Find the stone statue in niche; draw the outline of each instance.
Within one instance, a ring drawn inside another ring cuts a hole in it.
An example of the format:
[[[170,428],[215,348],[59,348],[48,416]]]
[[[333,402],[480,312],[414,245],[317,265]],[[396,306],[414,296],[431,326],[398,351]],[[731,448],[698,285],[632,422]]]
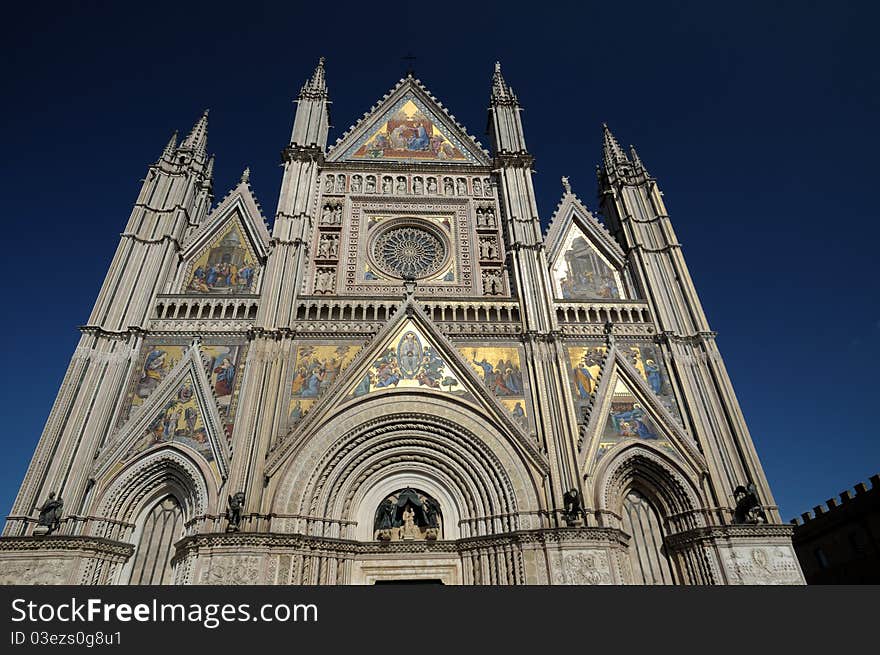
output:
[[[456,191],[458,195],[463,196],[468,195],[467,183],[466,179],[462,178],[457,178],[457,186]]]
[[[478,178],[474,178],[472,182],[473,190],[474,195],[482,195],[483,193],[481,180]]]
[[[484,194],[487,196],[491,196],[492,192],[490,180],[489,178],[484,178],[483,186],[484,190]]]
[[[338,252],[338,235],[325,234],[320,236],[317,252],[317,258],[322,259],[336,259]]]
[[[225,532],[238,532],[240,527],[242,512],[245,500],[245,496],[244,492],[238,492],[228,497],[228,506],[226,514],[228,524]]]
[[[454,195],[454,184],[452,178],[444,178],[444,195]]]
[[[362,190],[362,179],[360,175],[353,175],[351,183],[351,189],[352,193],[360,193]]]
[[[345,193],[345,185],[346,179],[345,175],[338,175],[336,181],[336,193]]]
[[[374,176],[367,176],[366,181],[366,193],[376,193],[376,181]]]
[[[483,271],[482,281],[483,279],[483,293],[486,295],[500,295],[503,290],[503,286],[501,274],[499,270],[490,269],[490,270]]]
[[[392,177],[384,177],[382,183],[382,193],[386,194],[390,194],[392,190]]]
[[[753,482],[749,482],[747,486],[739,485],[734,491],[734,498],[736,502],[736,506],[734,512],[734,523],[739,524],[766,524],[768,520],[759,500],[756,487]]]
[[[407,189],[406,178],[404,177],[398,177],[397,180],[396,192],[399,194],[405,194]]]
[[[325,179],[325,183],[324,190],[325,193],[332,193],[334,189],[334,175],[327,175]]]
[[[333,209],[331,205],[327,204],[322,207],[321,222],[323,224],[331,224],[333,221]]]
[[[586,514],[583,508],[580,495],[577,489],[572,488],[563,495],[563,504],[564,502],[563,517],[568,527],[580,527],[584,525],[586,520]]]
[[[424,190],[422,178],[420,177],[415,177],[413,180],[413,193],[418,194],[422,194]]]
[[[385,498],[377,509],[374,522],[374,538],[380,541],[432,541],[438,539],[442,528],[442,515],[439,503],[429,495],[412,488],[407,488],[396,492]]]
[[[486,238],[480,238],[479,244],[480,258],[484,260],[496,260],[498,257],[498,249],[494,238],[488,237]]]
[[[429,194],[437,194],[438,188],[436,178],[433,177],[429,177],[427,183],[427,190]]]
[[[342,223],[342,204],[337,204],[333,210],[333,223],[341,225]]]
[[[60,497],[56,498],[56,494],[51,492],[48,498],[39,509],[38,524],[34,531],[34,535],[46,535],[50,534],[59,528],[62,515],[63,505],[63,501]]]
[[[315,282],[315,293],[328,293],[332,292],[335,285],[335,273],[333,268],[319,268],[316,273]]]
[[[490,206],[485,208],[484,214],[485,222],[485,227],[496,227],[495,211],[494,207]]]

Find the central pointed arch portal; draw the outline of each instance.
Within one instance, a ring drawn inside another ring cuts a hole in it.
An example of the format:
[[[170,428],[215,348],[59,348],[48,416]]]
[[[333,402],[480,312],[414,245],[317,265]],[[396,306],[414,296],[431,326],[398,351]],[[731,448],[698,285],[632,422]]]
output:
[[[438,580],[450,584],[505,580],[509,583],[522,582],[521,554],[514,548],[501,548],[491,562],[483,554],[470,556],[451,544],[483,539],[501,539],[515,532],[540,527],[541,471],[504,426],[461,399],[428,392],[396,391],[384,392],[343,406],[308,435],[302,435],[270,490],[271,510],[285,531],[376,544],[351,562],[347,582],[372,584],[392,580]],[[437,504],[437,530],[429,530],[427,513],[409,521],[424,524],[423,529],[407,531],[402,511],[387,519],[384,531],[379,507],[390,499],[418,497]]]

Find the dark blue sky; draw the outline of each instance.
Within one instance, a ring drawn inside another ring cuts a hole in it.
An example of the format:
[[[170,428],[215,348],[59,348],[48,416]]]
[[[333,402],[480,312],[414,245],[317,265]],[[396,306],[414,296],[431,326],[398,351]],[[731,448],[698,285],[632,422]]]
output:
[[[6,373],[0,382],[5,407],[0,512],[10,508],[84,323],[90,311],[149,162],[155,160],[174,129],[187,131],[205,106],[212,108],[208,148],[217,155],[215,194],[220,199],[249,164],[252,183],[267,216],[273,216],[280,180],[279,153],[289,138],[295,94],[322,54],[332,96],[333,142],[405,72],[401,56],[415,54],[417,75],[472,133],[483,135],[492,65],[499,58],[523,105],[527,143],[537,160],[535,182],[542,219],[546,224],[561,194],[560,175],[569,175],[576,193],[596,209],[595,164],[600,160],[600,123],[606,120],[623,144],[634,143],[664,192],[667,206],[785,520],[879,471],[877,423],[880,323],[877,276],[880,55],[874,30],[880,16],[876,3],[617,3],[532,4],[531,14],[521,16],[513,3],[362,4],[330,3],[38,3],[9,5],[3,20],[2,184],[4,201]]]

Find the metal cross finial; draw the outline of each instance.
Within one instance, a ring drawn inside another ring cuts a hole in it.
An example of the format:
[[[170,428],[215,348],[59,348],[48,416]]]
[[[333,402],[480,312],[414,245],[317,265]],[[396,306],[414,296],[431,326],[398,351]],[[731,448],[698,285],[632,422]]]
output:
[[[407,69],[406,74],[411,77],[414,76],[414,62],[417,58],[411,53],[401,58],[407,62]]]

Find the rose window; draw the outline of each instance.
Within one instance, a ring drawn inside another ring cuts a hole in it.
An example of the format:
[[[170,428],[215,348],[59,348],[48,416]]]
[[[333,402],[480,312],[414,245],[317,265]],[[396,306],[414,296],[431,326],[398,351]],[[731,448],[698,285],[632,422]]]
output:
[[[378,266],[386,272],[407,279],[423,278],[439,271],[445,262],[447,253],[443,242],[440,237],[427,229],[410,225],[389,228],[377,238],[373,246],[373,257]]]

